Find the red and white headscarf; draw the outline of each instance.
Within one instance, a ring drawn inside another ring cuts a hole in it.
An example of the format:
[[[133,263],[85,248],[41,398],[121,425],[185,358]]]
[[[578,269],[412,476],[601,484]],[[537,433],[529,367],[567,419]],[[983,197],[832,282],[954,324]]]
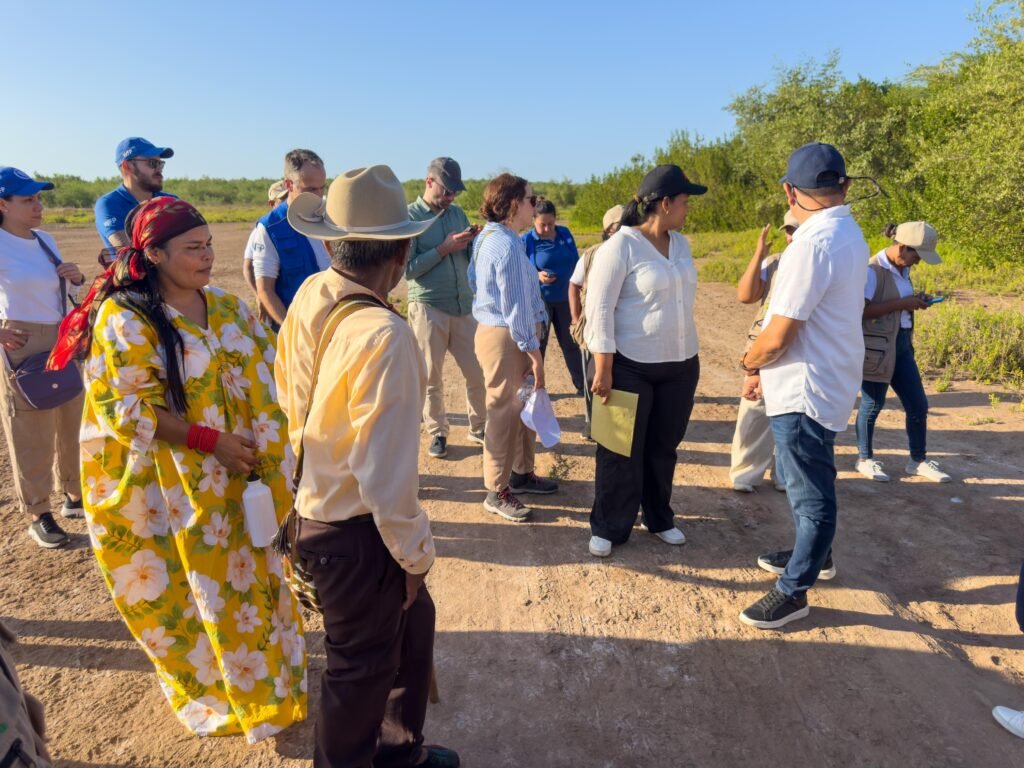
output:
[[[102,275],[96,278],[84,300],[62,321],[57,342],[47,363],[47,370],[62,370],[72,359],[84,359],[89,353],[95,317],[103,301],[113,293],[128,289],[134,284],[146,279],[145,248],[165,243],[170,239],[207,223],[197,209],[186,201],[167,196],[153,198],[133,209],[126,221],[126,229],[131,235],[131,246],[120,248],[117,258]]]

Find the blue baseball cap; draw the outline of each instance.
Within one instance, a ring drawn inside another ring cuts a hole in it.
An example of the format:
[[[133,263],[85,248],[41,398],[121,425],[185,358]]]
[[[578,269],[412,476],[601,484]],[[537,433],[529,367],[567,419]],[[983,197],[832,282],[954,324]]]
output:
[[[779,183],[788,183],[798,188],[811,189],[839,186],[847,179],[845,160],[839,151],[832,145],[819,142],[810,142],[793,151],[788,160],[786,175],[781,178]]]
[[[173,149],[164,147],[157,147],[147,140],[140,137],[130,137],[121,141],[117,146],[115,157],[115,164],[119,166],[123,161],[135,158],[171,158],[174,153]]]
[[[29,175],[14,167],[0,167],[0,197],[6,197],[11,195],[30,196],[42,191],[54,189],[54,184],[50,182],[33,180]]]

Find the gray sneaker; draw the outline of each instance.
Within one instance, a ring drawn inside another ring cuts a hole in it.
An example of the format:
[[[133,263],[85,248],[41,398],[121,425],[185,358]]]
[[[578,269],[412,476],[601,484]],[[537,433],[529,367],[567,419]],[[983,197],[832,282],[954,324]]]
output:
[[[428,448],[428,454],[432,457],[439,458],[443,458],[447,456],[446,437],[437,434],[432,440]]]
[[[84,518],[84,509],[83,502],[81,498],[77,501],[71,501],[70,497],[65,492],[64,497],[64,501],[60,511],[61,516],[65,518]]]
[[[485,442],[485,434],[484,429],[480,429],[475,431],[471,429],[468,434],[468,440],[481,446],[483,446]]]
[[[30,536],[41,548],[56,548],[66,545],[69,541],[68,535],[58,524],[51,513],[46,512],[37,519],[33,521],[28,530]]]
[[[532,511],[524,505],[511,493],[509,487],[499,492],[489,492],[483,504],[486,510],[513,522],[523,522],[529,519]]]
[[[510,479],[509,488],[512,494],[533,494],[546,495],[555,493],[558,489],[558,483],[554,481],[541,478],[534,473],[521,474],[513,472]]]

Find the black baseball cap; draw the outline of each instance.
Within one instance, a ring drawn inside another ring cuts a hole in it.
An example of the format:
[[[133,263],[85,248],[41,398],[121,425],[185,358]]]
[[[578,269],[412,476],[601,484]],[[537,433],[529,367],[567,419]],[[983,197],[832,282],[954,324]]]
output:
[[[813,189],[838,186],[847,180],[845,161],[841,153],[832,145],[820,142],[810,142],[793,151],[788,160],[786,175],[781,178],[779,183],[788,183],[798,188]]]
[[[655,167],[642,180],[638,190],[637,196],[647,201],[655,200],[680,194],[701,195],[707,192],[708,187],[691,182],[679,166],[672,164],[663,164]]]
[[[428,174],[438,180],[444,187],[452,192],[463,192],[465,189],[461,176],[461,169],[458,163],[453,159],[449,157],[438,157],[431,161],[428,167]]]

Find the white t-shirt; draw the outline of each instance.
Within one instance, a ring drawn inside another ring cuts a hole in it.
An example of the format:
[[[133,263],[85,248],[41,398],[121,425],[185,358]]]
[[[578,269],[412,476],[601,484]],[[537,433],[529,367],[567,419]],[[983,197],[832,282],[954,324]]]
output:
[[[18,237],[0,228],[0,319],[49,324],[60,323],[63,318],[58,276],[55,267],[37,240]],[[45,232],[36,231],[36,235],[44,240],[59,260],[60,256],[54,239]]]
[[[772,416],[803,412],[827,429],[836,432],[844,432],[862,380],[864,353],[862,322],[864,303],[863,293],[870,251],[859,227],[850,215],[850,206],[838,206],[816,213],[799,227],[781,259],[775,278],[764,328],[769,327],[773,316],[783,316],[804,322],[790,346],[777,360],[760,370],[767,415]]]
[[[251,258],[253,262],[254,274],[256,278],[277,278],[280,272],[280,259],[275,247],[262,223],[257,223],[247,242],[245,258]],[[323,241],[311,238],[307,238],[311,245],[320,271],[330,267],[330,258]]]
[[[878,264],[892,273],[901,298],[906,298],[914,295],[914,290],[910,276],[910,268],[899,269],[889,261],[884,250],[874,257]],[[869,269],[867,273],[864,295],[865,300],[870,301],[873,297],[877,288],[877,279],[874,271]],[[903,310],[901,314],[901,328],[908,329],[913,327],[911,312]]]
[[[669,258],[665,258],[641,233],[630,227],[622,227],[599,250],[590,268],[585,312],[586,320],[584,335],[589,350],[594,353],[620,353],[630,360],[645,363],[658,363],[688,360],[698,353],[698,340],[693,314],[698,274],[687,241],[678,231],[670,233]]]
[[[570,277],[570,283],[578,287],[582,287],[584,282],[584,258],[579,258],[572,274]]]

